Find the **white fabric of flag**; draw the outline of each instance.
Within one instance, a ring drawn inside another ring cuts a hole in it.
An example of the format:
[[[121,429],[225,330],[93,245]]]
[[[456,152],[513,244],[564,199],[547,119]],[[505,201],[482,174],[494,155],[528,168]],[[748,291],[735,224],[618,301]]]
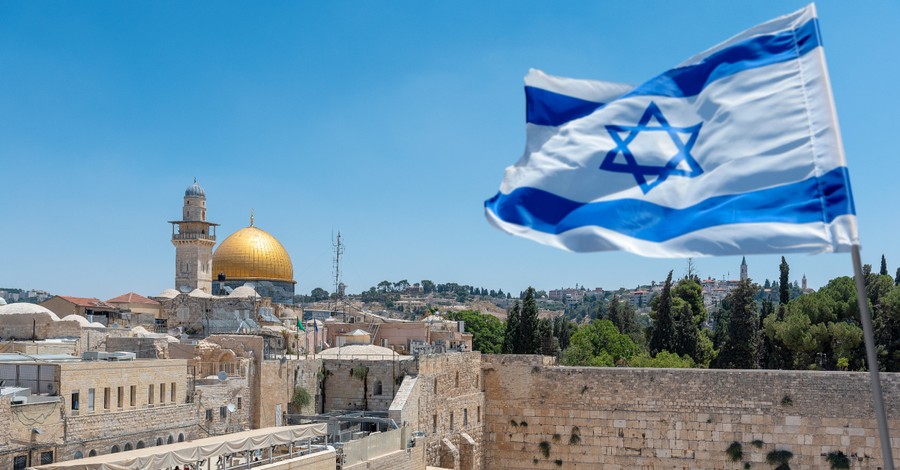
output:
[[[759,25],[637,86],[555,77],[533,69],[526,78],[527,144],[523,158],[507,169],[498,194],[485,202],[486,218],[500,230],[575,252],[622,250],[646,256],[665,257],[804,252],[842,252],[858,244],[856,217],[814,5]]]

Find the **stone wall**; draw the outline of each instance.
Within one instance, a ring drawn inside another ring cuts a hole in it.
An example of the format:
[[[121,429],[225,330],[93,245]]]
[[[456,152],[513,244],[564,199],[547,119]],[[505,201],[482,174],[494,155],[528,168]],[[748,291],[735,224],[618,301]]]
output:
[[[243,431],[251,429],[252,417],[252,407],[248,398],[251,394],[248,385],[248,379],[239,377],[230,377],[223,382],[217,379],[206,381],[198,381],[195,388],[195,401],[197,405],[201,425],[209,434],[216,435]],[[228,411],[228,405],[233,405],[234,411]]]
[[[324,411],[341,410],[356,410],[387,411],[405,375],[415,373],[416,365],[412,360],[396,360],[324,359],[325,376]],[[354,368],[369,368],[364,375],[365,381],[353,374]]]
[[[405,401],[417,404],[417,422],[411,423],[412,431],[424,433],[424,448],[426,463],[433,466],[444,465],[465,470],[482,468],[483,440],[482,414],[485,408],[485,395],[482,391],[481,356],[480,352],[466,352],[419,356],[419,373],[414,386]]]
[[[878,468],[882,465],[877,430],[866,373],[839,372],[769,371],[547,367],[541,357],[484,356],[484,388],[486,396],[484,468],[500,470],[526,467],[537,469],[572,468],[664,468],[731,469],[741,465],[730,461],[725,451],[734,441],[741,444],[744,462],[755,468],[765,468],[767,453],[780,449],[791,452],[790,469],[828,468],[824,455],[837,450],[851,457],[851,468]],[[881,374],[894,449],[900,448],[900,374]]]
[[[87,414],[65,417],[65,444],[60,448],[57,460],[69,460],[74,458],[74,453],[80,450],[85,457],[93,450],[99,455],[108,454],[114,445],[124,451],[128,445],[132,448],[156,446],[158,442],[167,443],[207,436],[198,430],[197,410],[195,404],[181,404],[119,412]]]

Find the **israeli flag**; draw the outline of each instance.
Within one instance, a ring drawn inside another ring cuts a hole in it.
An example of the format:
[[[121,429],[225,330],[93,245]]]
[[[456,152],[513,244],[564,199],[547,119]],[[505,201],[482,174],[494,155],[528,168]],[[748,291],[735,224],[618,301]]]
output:
[[[814,5],[794,13],[759,25],[637,86],[555,77],[533,69],[526,78],[527,144],[523,158],[507,169],[499,192],[485,203],[486,218],[500,230],[575,252],[623,250],[645,256],[674,257],[771,253],[849,251],[858,241],[855,212]]]

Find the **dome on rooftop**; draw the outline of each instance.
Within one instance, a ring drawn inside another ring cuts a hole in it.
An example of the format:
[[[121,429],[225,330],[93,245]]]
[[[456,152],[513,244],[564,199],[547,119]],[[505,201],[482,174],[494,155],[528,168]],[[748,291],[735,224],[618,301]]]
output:
[[[53,321],[58,321],[59,317],[53,312],[42,306],[25,302],[19,302],[1,306],[0,307],[0,315],[10,315],[33,314],[48,314]]]
[[[228,280],[237,280],[254,281],[258,280],[279,281],[294,283],[292,262],[287,252],[281,244],[275,237],[264,231],[251,225],[236,232],[224,240],[214,252],[212,263],[213,273],[223,273]]]
[[[196,178],[193,184],[185,190],[185,197],[201,197],[205,198],[205,192],[201,186],[197,183]]]

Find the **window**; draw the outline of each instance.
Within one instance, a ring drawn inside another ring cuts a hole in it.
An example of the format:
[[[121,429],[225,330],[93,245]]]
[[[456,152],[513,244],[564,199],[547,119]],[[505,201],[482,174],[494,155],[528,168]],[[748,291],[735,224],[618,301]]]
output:
[[[227,408],[223,406],[222,408],[221,406],[219,410],[220,418],[225,419],[227,416]]]
[[[111,388],[108,387],[104,388],[104,409],[107,410],[110,408],[110,402],[111,396],[110,389]]]
[[[481,423],[481,409],[479,405],[477,408],[477,422],[480,423]]]
[[[438,392],[438,379],[436,376],[434,379],[434,393],[437,394]]]
[[[74,455],[74,459],[79,459],[83,458],[83,453],[80,451],[76,451]]]
[[[176,403],[176,384],[177,383],[173,382],[170,385],[170,401],[174,403],[175,401]]]
[[[242,409],[242,397],[237,397],[237,409]]]
[[[130,406],[132,407],[136,406],[136,386],[132,385],[131,387],[130,385]]]
[[[433,415],[433,433],[437,433],[437,414]]]
[[[71,397],[71,410],[75,411],[79,410],[80,403],[79,402],[79,392],[72,392]]]
[[[97,455],[97,454],[96,450],[93,449],[89,451],[88,456],[89,457],[93,457]]]
[[[169,435],[167,439],[167,444],[172,444],[174,442],[174,438],[173,435]]]
[[[212,421],[213,417],[213,410],[211,409],[206,409],[205,416],[206,414],[206,421]]]
[[[118,445],[113,445],[111,449],[111,453],[116,453],[120,452],[120,449]]]
[[[185,438],[184,434],[183,433],[179,433],[178,438],[178,442],[184,442]]]
[[[40,452],[40,464],[43,465],[49,464],[53,463],[53,452],[51,451]]]
[[[93,412],[95,409],[95,389],[91,388],[88,391],[88,411]]]
[[[155,386],[153,384],[149,384],[148,387],[148,404],[153,404],[154,402],[154,390]]]
[[[455,374],[455,387],[459,388],[459,373],[458,370]]]
[[[383,387],[382,382],[379,380],[375,382],[374,391],[374,395],[382,395],[383,391]]]
[[[13,465],[13,470],[25,470],[27,466],[27,456],[25,455],[14,456]]]
[[[449,428],[451,432],[454,430],[454,413],[452,412],[450,413]]]
[[[121,409],[124,405],[124,387],[120,386],[118,387],[117,388],[117,406]]]
[[[124,446],[124,451],[128,451],[132,450],[132,446],[131,443],[126,443]]]
[[[159,387],[159,400],[160,404],[164,403],[165,401],[165,384],[161,383]]]
[[[464,412],[463,417],[463,425],[464,427],[468,425],[468,411],[469,410],[465,409],[462,411]]]
[[[144,441],[138,441],[136,445],[136,449],[141,449],[145,448],[145,444]]]
[[[160,446],[164,444],[164,440],[160,437],[161,438],[157,438],[156,443],[157,446]]]

